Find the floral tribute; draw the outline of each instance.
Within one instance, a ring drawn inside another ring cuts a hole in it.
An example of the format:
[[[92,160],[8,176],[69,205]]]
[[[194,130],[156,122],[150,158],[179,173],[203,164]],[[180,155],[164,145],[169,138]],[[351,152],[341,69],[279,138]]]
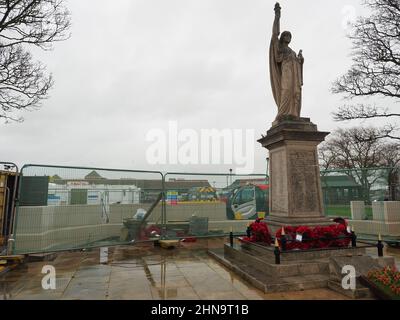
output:
[[[313,227],[301,226],[293,227],[289,226],[278,230],[275,235],[280,246],[282,246],[282,241],[283,231],[286,239],[286,250],[302,250],[326,248],[339,247],[348,247],[351,241],[350,233],[347,228],[347,222],[343,219],[336,219],[337,224],[328,226],[319,226]],[[249,226],[248,232],[249,236],[240,239],[244,242],[250,242],[265,245],[271,245],[273,241],[267,224],[260,219],[258,219]]]
[[[277,231],[276,236],[280,245],[283,231],[287,240],[286,250],[292,250],[299,249],[297,250],[319,249],[337,247],[348,247],[351,241],[350,234],[347,229],[347,225],[344,223],[327,226],[317,226],[312,228],[305,226],[290,227],[290,226],[284,228]],[[296,241],[299,235],[301,237],[301,241]]]
[[[368,274],[368,279],[374,283],[387,294],[395,299],[400,299],[400,272],[394,267],[386,267],[383,269],[370,271]]]
[[[263,220],[261,219],[257,219],[256,221],[249,225],[250,237],[244,237],[242,240],[245,242],[250,242],[257,243],[265,245],[271,245],[272,241],[272,238],[268,227],[266,223],[261,221]]]

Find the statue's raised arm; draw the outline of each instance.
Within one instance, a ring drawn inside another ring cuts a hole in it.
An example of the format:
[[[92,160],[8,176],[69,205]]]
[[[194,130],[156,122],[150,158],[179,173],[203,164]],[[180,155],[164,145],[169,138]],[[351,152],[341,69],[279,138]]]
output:
[[[275,17],[273,27],[273,37],[278,37],[280,33],[280,25],[281,9],[280,4],[277,2],[275,5],[274,12],[275,10]]]

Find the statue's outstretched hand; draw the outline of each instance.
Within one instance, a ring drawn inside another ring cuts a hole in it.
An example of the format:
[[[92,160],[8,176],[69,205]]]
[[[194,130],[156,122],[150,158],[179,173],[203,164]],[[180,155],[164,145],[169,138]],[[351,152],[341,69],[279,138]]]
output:
[[[279,3],[277,2],[275,5],[274,12],[275,10],[275,14],[279,19],[281,16],[281,8]]]

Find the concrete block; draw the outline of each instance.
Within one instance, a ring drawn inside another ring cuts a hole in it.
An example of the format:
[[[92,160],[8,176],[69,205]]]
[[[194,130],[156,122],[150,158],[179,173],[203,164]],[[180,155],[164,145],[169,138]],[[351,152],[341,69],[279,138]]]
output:
[[[390,202],[384,202],[384,221],[387,222],[400,222],[400,201],[394,201]]]
[[[373,218],[374,221],[378,221],[379,222],[384,221],[384,202],[378,201],[376,202],[372,202],[372,206]],[[358,219],[361,220],[363,219]],[[355,220],[357,220],[356,218]]]
[[[364,220],[365,218],[365,205],[364,201],[352,201],[351,204],[351,211],[352,219],[355,220]]]

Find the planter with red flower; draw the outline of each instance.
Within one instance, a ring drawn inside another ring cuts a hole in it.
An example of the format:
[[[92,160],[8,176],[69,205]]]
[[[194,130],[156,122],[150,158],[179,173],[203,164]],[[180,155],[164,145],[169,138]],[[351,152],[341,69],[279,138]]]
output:
[[[377,270],[373,270],[368,273],[367,277],[362,277],[362,282],[366,285],[381,299],[400,300],[400,272],[394,267],[386,267],[383,269]]]

